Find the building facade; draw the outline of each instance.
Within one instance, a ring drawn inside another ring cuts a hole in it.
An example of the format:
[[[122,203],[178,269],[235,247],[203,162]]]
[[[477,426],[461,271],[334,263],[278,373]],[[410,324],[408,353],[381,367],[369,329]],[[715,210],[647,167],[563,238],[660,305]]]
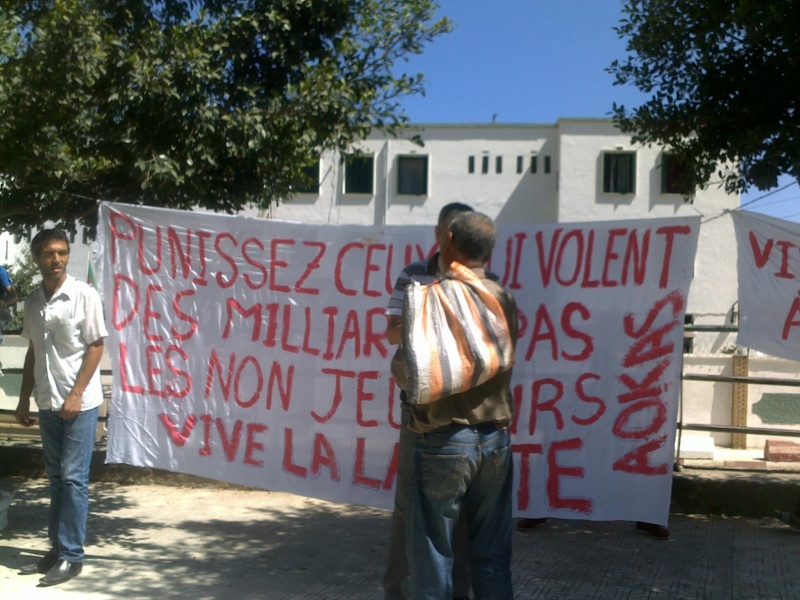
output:
[[[310,184],[288,201],[261,212],[259,216],[309,223],[382,225],[435,224],[440,208],[453,201],[466,202],[495,219],[498,224],[525,223],[538,224],[694,216],[702,217],[693,277],[689,294],[686,321],[698,325],[725,326],[738,324],[736,246],[732,220],[726,212],[739,208],[740,196],[727,194],[720,185],[693,191],[681,183],[681,166],[664,148],[636,145],[608,119],[560,119],[556,124],[414,125],[397,139],[374,133],[356,146],[351,154],[326,153],[308,171]],[[764,393],[777,391],[751,386],[749,397],[736,399],[732,383],[684,382],[681,418],[684,423],[744,424],[733,415],[744,410],[746,423],[755,427],[767,425],[752,409]],[[686,371],[710,375],[732,375],[734,355],[745,351],[736,347],[735,332],[688,333],[684,340]],[[795,363],[767,357],[750,367],[751,376],[777,376]],[[729,447],[733,437],[727,433],[706,433],[686,432],[682,444],[707,441]],[[765,436],[748,435],[745,444],[751,448],[764,447]],[[701,443],[705,459],[708,445]]]
[[[442,206],[455,201],[465,202],[495,219],[497,223],[530,223],[583,222],[697,215],[703,216],[687,319],[698,324],[722,325],[734,322],[737,291],[735,238],[731,219],[724,212],[739,207],[740,196],[727,194],[719,187],[693,191],[681,188],[679,167],[663,149],[630,144],[630,136],[619,131],[610,119],[561,119],[556,124],[418,125],[409,128],[403,137],[395,138],[374,134],[356,146],[352,154],[325,153],[317,164],[308,169],[309,185],[288,201],[258,215],[307,223],[385,225],[434,224]],[[687,339],[687,350],[705,353],[722,352],[732,345],[728,335],[705,335]]]

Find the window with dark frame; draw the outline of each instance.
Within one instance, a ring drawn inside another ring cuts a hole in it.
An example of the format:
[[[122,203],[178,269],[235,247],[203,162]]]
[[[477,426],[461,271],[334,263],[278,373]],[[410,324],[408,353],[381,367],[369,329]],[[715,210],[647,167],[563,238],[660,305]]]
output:
[[[428,156],[418,156],[398,156],[398,169],[397,192],[400,195],[427,195],[428,179]]]
[[[502,156],[497,156],[495,162],[495,170],[497,174],[501,174],[503,170],[503,163]]]
[[[485,155],[482,158],[482,174],[487,174],[489,170],[489,156]]]
[[[614,194],[631,194],[635,193],[636,176],[636,152],[603,152],[603,193]]]
[[[530,158],[530,172],[533,174],[537,173],[538,165],[538,156],[534,155],[533,154]]]
[[[475,171],[475,157],[473,156],[469,156],[468,159],[468,173],[473,174]]]
[[[545,156],[544,159],[544,173],[549,174],[551,171],[551,157],[549,156]]]
[[[675,154],[666,152],[662,153],[661,168],[661,188],[662,194],[678,194],[684,196],[690,196],[695,190],[689,177],[689,169],[685,161]]]
[[[362,155],[347,155],[345,162],[345,194],[373,194],[374,168],[374,157]]]
[[[310,164],[302,168],[302,180],[298,185],[296,190],[298,193],[309,194],[319,194],[320,166],[319,159],[314,164]]]
[[[519,156],[517,157],[516,168],[516,172],[517,174],[521,174],[523,172],[524,168],[524,158],[523,156]]]

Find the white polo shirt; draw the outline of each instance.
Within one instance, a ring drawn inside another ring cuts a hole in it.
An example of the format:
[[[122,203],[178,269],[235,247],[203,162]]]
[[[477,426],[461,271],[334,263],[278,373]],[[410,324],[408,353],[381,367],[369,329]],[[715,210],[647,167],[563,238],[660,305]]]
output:
[[[42,285],[25,300],[22,336],[32,341],[34,350],[34,396],[39,410],[60,411],[75,382],[86,351],[89,345],[108,335],[104,320],[101,300],[97,290],[67,274],[66,280],[47,302]],[[98,407],[103,400],[99,367],[92,377],[83,395],[81,411]]]

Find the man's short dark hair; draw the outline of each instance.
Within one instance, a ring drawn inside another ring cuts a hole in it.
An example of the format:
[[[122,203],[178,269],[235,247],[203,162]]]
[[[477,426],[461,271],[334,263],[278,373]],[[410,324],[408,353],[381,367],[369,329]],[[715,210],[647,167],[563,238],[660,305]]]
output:
[[[31,253],[35,257],[39,256],[43,247],[47,244],[53,241],[64,241],[69,252],[70,246],[68,235],[62,230],[57,228],[52,228],[50,229],[44,229],[38,232],[31,241],[30,245]]]
[[[484,263],[488,261],[493,251],[497,236],[496,227],[491,218],[479,212],[470,211],[461,213],[455,216],[450,224],[450,230],[453,242],[458,250],[467,257],[474,260],[478,260]]]
[[[459,202],[454,202],[446,205],[441,209],[438,218],[437,225],[440,227],[444,226],[447,222],[451,221],[456,215],[465,212],[472,212],[473,208],[466,204]]]

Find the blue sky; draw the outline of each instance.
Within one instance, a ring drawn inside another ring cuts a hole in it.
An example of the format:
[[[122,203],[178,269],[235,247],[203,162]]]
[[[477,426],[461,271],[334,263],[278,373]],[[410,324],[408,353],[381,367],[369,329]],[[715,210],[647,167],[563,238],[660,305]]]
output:
[[[625,44],[613,30],[622,17],[622,0],[440,0],[440,14],[454,20],[454,30],[434,41],[424,53],[397,67],[409,73],[423,72],[426,80],[426,95],[406,98],[404,107],[412,122],[421,123],[500,123],[555,123],[559,117],[609,117],[613,102],[634,107],[645,98],[633,87],[614,86],[612,76],[604,71],[614,60],[626,57]],[[778,184],[790,187],[759,200],[765,193],[755,190],[743,196],[741,204],[771,215],[800,221],[800,188],[789,177]]]

